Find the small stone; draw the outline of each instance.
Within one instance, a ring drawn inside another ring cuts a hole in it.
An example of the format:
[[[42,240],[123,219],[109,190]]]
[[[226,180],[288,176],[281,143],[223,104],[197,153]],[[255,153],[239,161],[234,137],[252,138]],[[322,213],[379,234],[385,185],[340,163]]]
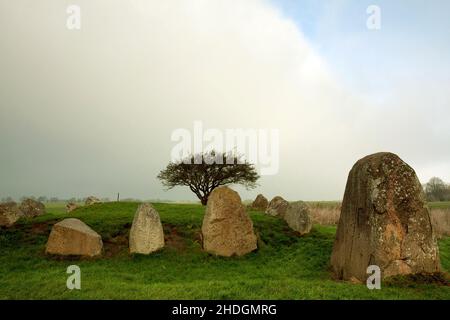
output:
[[[285,221],[286,221],[290,228],[294,230],[302,235],[309,233],[312,227],[312,221],[310,217],[309,208],[303,201],[291,202],[288,207],[284,216]]]
[[[11,226],[22,216],[22,214],[16,202],[8,202],[6,203],[0,203],[0,226],[10,227]]]
[[[67,213],[69,213],[73,211],[78,208],[78,205],[72,202],[68,202],[70,203],[67,203],[66,208]]]
[[[91,197],[86,198],[85,203],[86,206],[93,205],[91,204],[101,203],[101,201],[97,198],[93,196],[89,196]]]
[[[256,198],[253,202],[251,206],[252,209],[264,211],[267,209],[268,205],[268,200],[262,194],[258,194]]]
[[[266,214],[283,218],[289,205],[289,202],[285,200],[280,196],[275,196],[270,202],[265,212]]]
[[[25,199],[21,204],[19,208],[23,215],[23,216],[32,218],[35,217],[45,214],[45,206],[42,202],[36,201],[32,199]]]

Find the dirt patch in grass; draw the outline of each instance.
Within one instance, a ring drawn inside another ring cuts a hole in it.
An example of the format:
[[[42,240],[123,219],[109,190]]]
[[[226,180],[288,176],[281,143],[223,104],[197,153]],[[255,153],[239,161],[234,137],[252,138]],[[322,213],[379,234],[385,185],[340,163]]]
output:
[[[47,239],[51,231],[53,225],[59,221],[56,219],[43,222],[21,222],[12,226],[9,228],[5,229],[5,234],[8,234],[14,238],[16,243],[19,242],[25,244],[36,244],[41,243]]]
[[[180,228],[175,225],[171,224],[164,224],[163,228],[164,232],[165,246],[169,248],[175,249],[177,251],[184,251],[187,249],[187,245],[186,240],[183,234],[180,230]]]
[[[202,247],[203,241],[203,236],[201,230],[198,230],[194,232],[194,234],[193,241],[201,245]]]
[[[120,233],[116,233],[114,237],[108,238],[103,240],[104,249],[103,250],[103,257],[108,258],[112,258],[118,255],[128,251],[129,245],[129,231],[131,227],[131,224],[125,224],[122,229]],[[181,229],[181,227],[173,224],[164,224],[163,227],[164,231],[165,247],[174,250],[178,252],[185,252],[188,248],[188,239],[190,235],[186,235]],[[193,234],[194,238],[193,240],[201,242],[201,233],[199,232]]]
[[[38,223],[33,224],[31,227],[31,233],[37,235],[42,235],[49,234],[53,225],[58,221],[56,220],[54,221],[49,221]]]
[[[20,223],[13,226],[8,229],[8,230],[16,232],[17,231],[34,235],[38,235],[49,234],[53,225],[57,223],[60,220],[56,219],[52,219],[44,222],[30,223],[24,224]]]
[[[103,257],[107,258],[111,258],[126,250],[128,250],[128,245],[129,239],[127,235],[119,235],[112,238],[103,241]]]
[[[384,281],[387,286],[404,287],[414,287],[417,285],[433,285],[446,286],[450,286],[450,275],[446,273],[440,272],[428,274],[417,274],[405,275],[389,277]]]

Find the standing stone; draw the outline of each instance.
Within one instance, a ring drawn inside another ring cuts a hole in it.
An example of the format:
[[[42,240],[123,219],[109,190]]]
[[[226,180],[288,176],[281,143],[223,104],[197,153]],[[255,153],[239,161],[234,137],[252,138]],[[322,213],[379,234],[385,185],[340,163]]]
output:
[[[365,283],[368,276],[366,272],[369,265],[376,265],[380,267],[383,278],[401,274],[432,273],[440,270],[439,254],[437,244],[433,232],[428,210],[425,206],[425,199],[422,187],[413,169],[400,159],[397,155],[390,153],[378,153],[366,157],[358,161],[351,170],[347,182],[343,203],[331,260],[332,268],[337,278],[348,280],[353,277]]]
[[[290,228],[296,231],[302,235],[309,233],[312,227],[312,221],[310,217],[309,208],[305,202],[301,201],[290,203],[286,211],[284,218]]]
[[[69,213],[73,211],[78,208],[78,205],[72,202],[68,202],[70,203],[67,203],[66,208],[67,213]]]
[[[27,199],[23,201],[22,202],[19,208],[22,213],[25,217],[36,217],[45,214],[45,206],[42,202],[36,201],[32,199]]]
[[[93,196],[89,196],[91,197],[86,198],[85,203],[86,206],[93,205],[91,204],[101,203],[101,201],[97,198]]]
[[[251,207],[253,209],[265,211],[267,209],[268,205],[268,200],[262,194],[258,194],[256,198],[252,204]]]
[[[257,248],[257,238],[253,230],[253,224],[250,218],[247,214],[244,206],[238,193],[227,187],[220,187],[213,190],[209,197],[202,227],[203,243],[204,250],[210,253],[227,257],[235,255],[240,256],[249,253]]]
[[[93,257],[101,254],[103,245],[101,236],[94,231],[80,220],[72,218],[68,218],[54,225],[51,231],[46,247],[46,254],[65,255],[72,255]]]
[[[272,216],[284,217],[284,216],[289,205],[289,202],[285,200],[280,196],[275,196],[270,202],[265,213]]]
[[[13,225],[22,215],[22,214],[19,208],[15,202],[9,202],[5,203],[0,203],[0,226],[4,226],[9,227]]]
[[[163,229],[158,212],[149,203],[145,203],[140,205],[135,214],[130,232],[129,245],[130,253],[148,254],[164,247],[164,236]]]

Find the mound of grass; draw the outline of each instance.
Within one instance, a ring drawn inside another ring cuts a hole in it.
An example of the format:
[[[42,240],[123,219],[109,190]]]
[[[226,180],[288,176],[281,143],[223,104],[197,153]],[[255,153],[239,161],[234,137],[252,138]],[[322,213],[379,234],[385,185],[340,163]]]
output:
[[[69,214],[65,213],[64,206],[49,206],[47,214],[34,219],[22,219],[12,228],[0,230],[0,299],[7,299],[450,299],[450,287],[434,283],[419,283],[414,286],[398,285],[394,283],[383,285],[381,290],[368,290],[365,285],[333,281],[329,271],[329,263],[336,227],[315,225],[311,233],[302,237],[290,230],[284,221],[253,210],[249,210],[259,241],[259,250],[242,257],[223,258],[210,255],[202,251],[200,234],[204,208],[196,204],[173,204],[155,203],[154,206],[160,214],[166,238],[166,247],[159,252],[146,256],[128,254],[128,234],[134,214],[139,204],[135,202],[97,204],[80,208]],[[104,243],[104,255],[96,259],[55,259],[44,254],[47,239],[53,224],[67,217],[75,217],[85,222],[102,236]],[[73,263],[81,267],[81,290],[68,290],[66,286],[66,268]],[[442,267],[450,271],[450,237],[440,240]]]

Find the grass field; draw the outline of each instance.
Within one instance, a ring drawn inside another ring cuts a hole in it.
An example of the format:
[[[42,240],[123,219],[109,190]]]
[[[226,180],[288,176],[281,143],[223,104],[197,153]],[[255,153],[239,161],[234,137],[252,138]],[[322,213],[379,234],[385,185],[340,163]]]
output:
[[[441,202],[430,202],[428,203],[428,207],[431,209],[450,209],[450,201],[443,201]]]
[[[292,232],[282,220],[265,215],[261,212],[249,211],[260,239],[258,250],[244,257],[222,258],[209,255],[201,250],[200,230],[205,207],[193,204],[153,204],[160,214],[166,236],[166,248],[150,256],[128,255],[127,239],[133,216],[138,204],[121,202],[100,204],[78,209],[70,214],[66,214],[62,203],[48,205],[46,215],[30,220],[21,220],[12,228],[0,230],[0,299],[450,299],[450,287],[435,284],[415,283],[400,280],[390,284],[383,283],[381,290],[368,290],[365,285],[333,281],[329,269],[329,261],[336,227],[315,225],[310,235],[299,237]],[[76,217],[88,224],[104,238],[104,254],[100,259],[66,260],[45,256],[44,249],[52,225],[65,217]],[[71,263],[81,267],[81,290],[67,290],[66,285],[66,269]],[[440,239],[441,261],[444,270],[450,271],[450,237]]]

